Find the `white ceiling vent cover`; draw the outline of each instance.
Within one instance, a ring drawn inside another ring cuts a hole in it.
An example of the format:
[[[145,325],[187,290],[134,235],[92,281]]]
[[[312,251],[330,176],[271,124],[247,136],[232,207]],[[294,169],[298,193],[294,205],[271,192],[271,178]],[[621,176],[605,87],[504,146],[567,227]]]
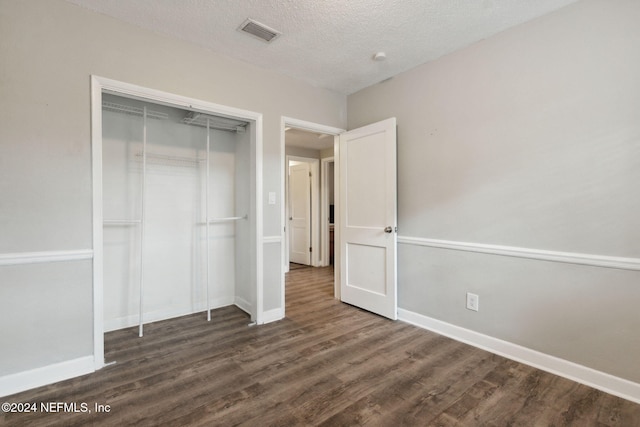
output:
[[[281,35],[281,32],[273,29],[261,23],[251,19],[246,19],[238,29],[240,31],[244,32],[262,40],[268,43],[270,43]]]

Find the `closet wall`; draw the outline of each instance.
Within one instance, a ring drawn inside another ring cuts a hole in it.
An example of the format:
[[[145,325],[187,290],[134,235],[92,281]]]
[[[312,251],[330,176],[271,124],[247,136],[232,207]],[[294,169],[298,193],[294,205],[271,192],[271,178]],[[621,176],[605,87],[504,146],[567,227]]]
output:
[[[236,129],[236,124],[221,118],[210,117],[210,130],[206,126],[206,115],[111,95],[103,94],[103,194],[104,240],[104,318],[106,331],[137,325],[142,307],[144,323],[202,311],[235,303],[249,313],[255,313],[255,287],[250,284],[251,260],[249,221],[245,218],[250,214],[250,133],[246,123]],[[147,108],[145,161],[143,166],[144,119],[142,115],[143,107]],[[207,213],[207,131],[209,136],[208,209]],[[207,252],[207,214],[209,219],[209,247]],[[207,290],[207,267],[209,277]],[[142,284],[142,306],[140,288]]]

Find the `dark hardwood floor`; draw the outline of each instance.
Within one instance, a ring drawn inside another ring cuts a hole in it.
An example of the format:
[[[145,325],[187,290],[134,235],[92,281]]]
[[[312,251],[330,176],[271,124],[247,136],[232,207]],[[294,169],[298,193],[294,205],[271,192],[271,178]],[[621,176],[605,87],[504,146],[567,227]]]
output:
[[[105,338],[106,360],[118,362],[92,374],[3,398],[7,402],[54,402],[86,404],[91,413],[0,413],[0,424],[15,426],[95,425],[312,426],[453,426],[640,426],[640,405],[613,396],[398,321],[393,322],[333,300],[332,268],[299,268],[288,273],[286,319],[263,326],[248,326],[249,318],[235,306],[214,310],[211,323],[201,314],[148,324],[143,338],[138,338],[136,327],[110,333]],[[96,413],[94,404],[109,405],[110,412]]]

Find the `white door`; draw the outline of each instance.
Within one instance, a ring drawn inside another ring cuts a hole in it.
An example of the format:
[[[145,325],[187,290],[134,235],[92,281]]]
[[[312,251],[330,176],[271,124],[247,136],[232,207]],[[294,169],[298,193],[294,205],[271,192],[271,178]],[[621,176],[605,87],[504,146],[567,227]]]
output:
[[[300,163],[290,166],[289,171],[289,201],[290,205],[289,212],[289,234],[290,238],[289,242],[290,262],[307,265],[310,265],[311,245],[311,220],[310,216],[311,208],[311,198],[310,163]]]
[[[341,262],[340,285],[342,301],[395,320],[397,316],[396,253],[397,200],[396,195],[396,119],[392,118],[340,134],[339,162],[340,166],[340,252]]]

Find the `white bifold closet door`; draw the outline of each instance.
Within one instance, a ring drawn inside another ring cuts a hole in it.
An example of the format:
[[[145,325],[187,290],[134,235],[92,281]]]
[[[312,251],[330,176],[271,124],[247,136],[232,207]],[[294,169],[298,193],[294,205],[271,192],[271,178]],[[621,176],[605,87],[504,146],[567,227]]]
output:
[[[249,170],[250,134],[242,128],[231,126],[231,131],[207,128],[207,116],[183,110],[105,94],[103,99],[103,167],[104,267],[104,297],[105,331],[138,325],[142,316],[143,323],[175,317],[233,304],[250,313],[254,300],[253,289],[249,283],[249,268],[243,264],[243,254],[249,253],[249,223],[246,218],[250,208]]]

